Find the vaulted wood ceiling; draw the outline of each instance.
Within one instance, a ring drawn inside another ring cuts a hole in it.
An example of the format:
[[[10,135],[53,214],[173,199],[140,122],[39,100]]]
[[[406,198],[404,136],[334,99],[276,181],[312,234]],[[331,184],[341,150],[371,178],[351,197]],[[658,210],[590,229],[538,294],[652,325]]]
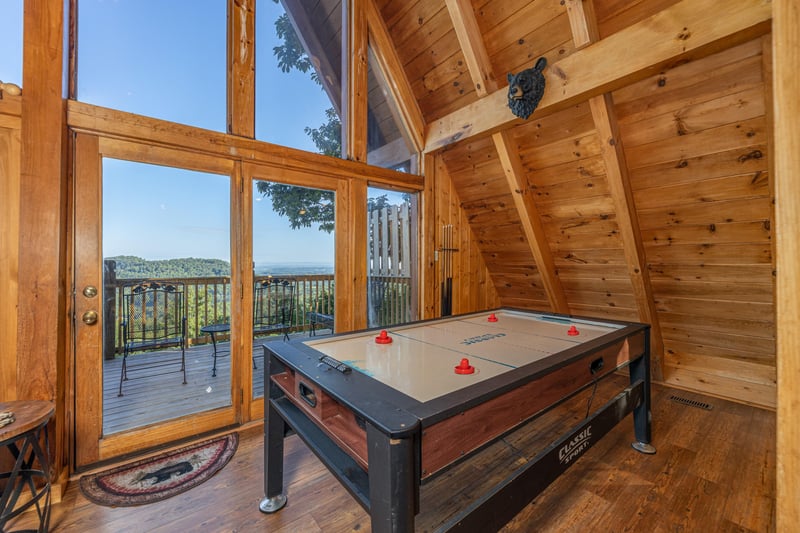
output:
[[[437,162],[436,182],[444,182],[466,224],[460,241],[478,250],[481,264],[462,268],[485,268],[498,303],[567,313],[641,321],[652,324],[655,373],[673,384],[764,405],[774,405],[775,377],[774,274],[769,147],[770,5],[759,0],[739,1],[721,10],[715,0],[368,0],[366,9],[371,53],[385,82],[386,97],[395,103],[392,123],[404,129],[411,145]],[[547,58],[545,95],[536,112],[526,121],[514,117],[506,106],[506,75],[532,66],[539,57]],[[339,0],[321,0],[311,7],[304,2],[307,20],[322,20],[338,7]],[[316,60],[338,65],[339,57]],[[448,217],[435,213],[438,224]]]

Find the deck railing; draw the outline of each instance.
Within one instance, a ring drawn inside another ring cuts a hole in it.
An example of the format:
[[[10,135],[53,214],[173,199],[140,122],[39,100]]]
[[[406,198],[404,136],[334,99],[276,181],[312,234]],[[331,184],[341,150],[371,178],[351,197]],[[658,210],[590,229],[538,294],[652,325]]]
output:
[[[199,277],[193,278],[165,279],[161,281],[181,282],[186,286],[185,300],[187,323],[187,340],[189,345],[207,343],[211,341],[209,336],[202,333],[199,328],[211,324],[231,323],[231,290],[229,277]],[[383,276],[369,278],[370,306],[370,325],[396,324],[409,321],[411,317],[411,289],[410,278]],[[292,332],[310,330],[309,311],[333,315],[334,280],[332,274],[318,275],[279,276],[283,278],[294,280],[296,284],[294,308],[291,327]],[[129,285],[140,280],[132,279],[108,279],[105,288],[106,294],[105,331],[104,358],[110,359],[123,351],[119,320],[122,315],[122,297]],[[267,276],[255,276],[254,282],[262,281]]]

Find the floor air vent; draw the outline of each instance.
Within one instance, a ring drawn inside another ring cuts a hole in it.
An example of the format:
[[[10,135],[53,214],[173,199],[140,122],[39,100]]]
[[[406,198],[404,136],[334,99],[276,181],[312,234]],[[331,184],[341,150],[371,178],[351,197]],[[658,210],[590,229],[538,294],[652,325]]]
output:
[[[670,400],[689,406],[700,408],[707,410],[711,410],[713,408],[710,404],[681,397],[673,395],[670,398]]]

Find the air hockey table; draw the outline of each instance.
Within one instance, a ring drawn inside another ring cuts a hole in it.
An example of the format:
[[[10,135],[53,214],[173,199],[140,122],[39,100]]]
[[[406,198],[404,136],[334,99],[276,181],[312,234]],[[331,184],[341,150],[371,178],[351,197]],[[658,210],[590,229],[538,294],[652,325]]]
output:
[[[486,531],[499,529],[627,415],[633,412],[634,448],[643,453],[656,453],[651,444],[649,325],[503,308],[373,330],[264,344],[265,375],[270,377],[265,397],[264,496],[259,508],[265,513],[278,512],[287,502],[283,484],[284,437],[293,429],[370,515],[372,531],[412,531],[420,504],[420,486],[484,448],[610,374],[627,367],[631,383],[599,409],[567,431],[530,461],[457,515],[444,529],[454,531]]]

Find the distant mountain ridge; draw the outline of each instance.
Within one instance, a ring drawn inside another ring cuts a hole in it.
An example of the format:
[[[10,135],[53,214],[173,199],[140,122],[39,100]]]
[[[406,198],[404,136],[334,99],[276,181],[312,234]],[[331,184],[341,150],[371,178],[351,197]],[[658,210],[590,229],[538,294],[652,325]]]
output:
[[[232,275],[229,262],[218,259],[194,258],[182,258],[159,260],[148,260],[135,256],[113,256],[104,259],[116,261],[116,279],[131,279],[152,278],[156,279],[175,278],[223,277]],[[333,265],[323,263],[287,262],[285,263],[256,263],[255,268],[255,275],[293,275],[297,276],[333,274]]]
[[[104,259],[116,261],[116,277],[120,279],[143,278],[182,278],[230,276],[231,270],[229,262],[218,259],[190,258],[183,258],[159,260],[148,260],[134,256],[115,256]]]

